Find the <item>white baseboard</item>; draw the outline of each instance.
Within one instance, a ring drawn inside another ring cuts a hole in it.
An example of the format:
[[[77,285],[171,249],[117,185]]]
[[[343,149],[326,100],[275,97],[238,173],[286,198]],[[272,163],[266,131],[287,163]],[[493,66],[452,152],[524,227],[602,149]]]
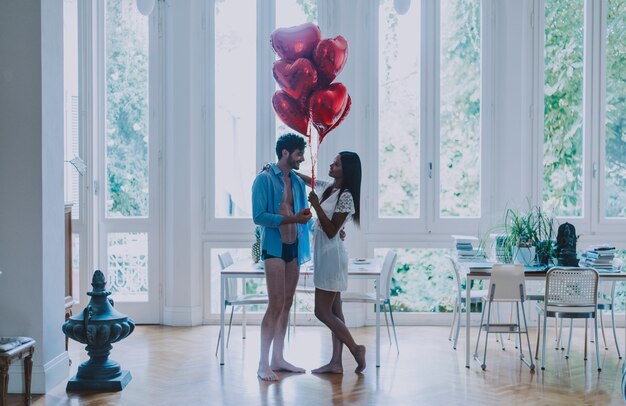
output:
[[[196,326],[202,324],[202,310],[201,306],[185,307],[179,307],[165,306],[163,314],[163,325],[172,326]]]
[[[56,357],[44,365],[33,365],[31,389],[31,393],[36,394],[42,394],[47,392],[62,382],[68,379],[70,370],[68,353],[64,351]],[[11,365],[9,372],[9,380],[8,393],[24,393],[24,373],[22,360],[16,360]]]

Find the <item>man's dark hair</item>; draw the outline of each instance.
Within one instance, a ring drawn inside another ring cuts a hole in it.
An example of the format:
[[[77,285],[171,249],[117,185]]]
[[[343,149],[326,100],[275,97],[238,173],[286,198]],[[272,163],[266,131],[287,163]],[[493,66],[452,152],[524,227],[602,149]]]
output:
[[[285,149],[291,154],[297,149],[301,150],[304,154],[304,152],[306,145],[304,138],[296,134],[292,133],[287,133],[281,136],[280,136],[276,143],[276,154],[279,161],[282,156],[282,150]]]

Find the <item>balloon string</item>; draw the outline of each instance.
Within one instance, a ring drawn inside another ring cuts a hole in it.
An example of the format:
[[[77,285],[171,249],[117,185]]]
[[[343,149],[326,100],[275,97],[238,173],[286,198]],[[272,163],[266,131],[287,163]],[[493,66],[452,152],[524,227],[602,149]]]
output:
[[[311,164],[312,167],[311,172],[311,190],[315,190],[314,186],[315,180],[315,169],[317,152],[314,157],[314,155],[313,151],[312,126],[310,120],[307,129],[307,137],[309,141]]]

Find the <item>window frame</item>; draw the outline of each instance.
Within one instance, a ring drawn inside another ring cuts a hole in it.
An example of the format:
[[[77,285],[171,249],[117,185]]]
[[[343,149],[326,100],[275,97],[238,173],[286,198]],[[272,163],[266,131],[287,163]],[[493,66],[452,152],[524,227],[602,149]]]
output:
[[[372,208],[368,213],[368,232],[375,234],[399,234],[410,235],[433,234],[472,233],[489,226],[488,221],[494,203],[491,192],[493,183],[492,166],[494,146],[492,135],[495,127],[494,106],[495,95],[493,63],[495,14],[493,0],[481,0],[480,4],[481,22],[481,65],[480,70],[481,94],[480,133],[481,167],[480,182],[481,213],[478,218],[440,218],[440,190],[439,153],[441,140],[439,115],[440,35],[440,4],[436,2],[421,2],[421,50],[420,61],[422,74],[420,78],[420,177],[420,208],[420,218],[385,218],[379,216],[378,195],[379,179],[378,166],[379,158],[378,147],[379,143],[378,130],[372,138],[375,149],[368,151],[370,161],[378,163],[372,166],[370,178],[372,181],[367,183],[368,196],[374,196],[373,201],[367,201],[367,206]],[[379,33],[378,19],[380,7],[376,4],[370,10],[370,23],[374,28],[368,32],[368,40],[371,46],[369,83],[378,83],[379,75],[378,65],[379,51],[378,47]],[[378,85],[372,88],[368,111],[375,112],[367,117],[369,128],[378,129]],[[432,164],[432,177],[429,176],[429,164]]]
[[[584,0],[584,6],[583,95],[583,175],[582,217],[557,216],[559,223],[569,222],[575,226],[579,234],[603,235],[620,233],[626,226],[626,218],[606,218],[605,213],[605,150],[606,130],[605,126],[606,98],[606,60],[607,0],[597,1]],[[534,0],[531,18],[531,27],[535,27],[533,34],[533,66],[535,82],[531,105],[531,110],[534,117],[534,133],[533,166],[538,172],[533,176],[535,185],[533,189],[535,195],[534,204],[543,205],[543,174],[544,110],[544,60],[545,0]]]

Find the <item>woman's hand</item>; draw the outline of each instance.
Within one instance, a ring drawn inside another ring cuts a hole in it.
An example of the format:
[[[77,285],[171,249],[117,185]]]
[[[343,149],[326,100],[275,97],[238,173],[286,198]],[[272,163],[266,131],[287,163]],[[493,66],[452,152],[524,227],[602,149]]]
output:
[[[313,191],[311,191],[308,196],[308,201],[310,202],[311,206],[317,210],[320,206],[319,198],[318,198],[317,194]]]

